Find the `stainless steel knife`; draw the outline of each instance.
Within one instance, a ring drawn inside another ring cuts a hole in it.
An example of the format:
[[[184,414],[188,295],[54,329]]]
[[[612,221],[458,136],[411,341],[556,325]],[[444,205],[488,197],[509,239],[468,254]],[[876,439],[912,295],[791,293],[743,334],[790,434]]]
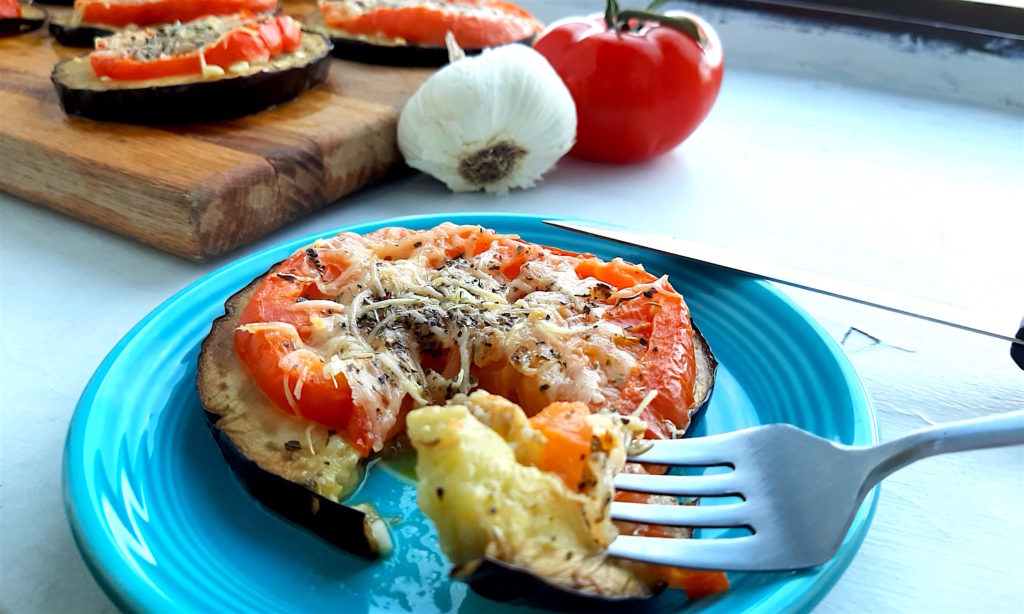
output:
[[[607,240],[710,264],[734,271],[917,318],[1006,341],[1011,342],[1011,354],[1019,366],[1024,370],[1024,320],[1015,337],[999,330],[965,310],[935,302],[798,269],[717,247],[665,236],[565,220],[545,220],[545,224]]]

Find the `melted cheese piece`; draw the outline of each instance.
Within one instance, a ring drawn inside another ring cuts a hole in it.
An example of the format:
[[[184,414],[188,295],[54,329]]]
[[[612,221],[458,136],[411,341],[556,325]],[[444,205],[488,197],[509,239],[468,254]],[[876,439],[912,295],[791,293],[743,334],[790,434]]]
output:
[[[404,398],[409,395],[416,406],[441,403],[458,393],[467,393],[478,384],[470,369],[490,372],[511,369],[533,384],[544,403],[559,400],[582,401],[595,408],[606,404],[637,367],[637,357],[622,347],[628,332],[600,318],[606,307],[598,300],[609,296],[612,288],[593,278],[579,280],[570,261],[559,258],[536,260],[524,264],[518,277],[511,281],[501,279],[499,255],[490,249],[470,258],[449,259],[438,269],[427,264],[437,255],[418,249],[407,259],[387,261],[352,243],[351,266],[329,286],[315,279],[324,293],[337,299],[296,302],[295,309],[309,312],[312,331],[305,343],[299,341],[282,361],[301,365],[300,353],[311,352],[324,360],[323,377],[336,380],[342,375],[352,391],[353,403],[374,415],[374,442],[378,451],[395,423]],[[288,401],[302,398],[301,380],[282,382]],[[295,328],[283,323],[249,324],[242,329],[283,328],[297,340]],[[423,368],[424,359],[435,368]]]

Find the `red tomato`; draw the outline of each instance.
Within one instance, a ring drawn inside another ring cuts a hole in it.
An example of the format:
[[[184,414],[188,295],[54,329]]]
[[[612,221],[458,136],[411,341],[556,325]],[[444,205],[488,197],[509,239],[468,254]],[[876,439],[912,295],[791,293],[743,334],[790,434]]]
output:
[[[709,24],[693,14],[670,11],[658,22],[655,15],[638,20],[636,11],[625,11],[612,18],[613,27],[609,27],[606,15],[572,18],[552,24],[535,42],[534,48],[546,57],[566,84],[576,103],[578,119],[577,140],[569,155],[601,162],[628,163],[646,160],[672,149],[692,133],[708,114],[718,94],[723,72],[723,57],[720,41]],[[702,42],[693,37],[698,31]],[[696,29],[689,33],[684,31],[687,27]]]
[[[301,29],[291,17],[281,15],[263,18],[226,32],[214,43],[203,48],[202,52],[205,63],[226,69],[237,61],[261,61],[284,52],[294,51],[301,44]],[[128,57],[118,51],[108,51],[101,47],[90,54],[90,61],[96,76],[105,76],[118,81],[136,81],[202,73],[202,61],[198,50],[179,55],[167,55],[151,60],[139,60]]]
[[[0,0],[0,18],[20,18],[22,14],[20,4],[15,0]]]
[[[165,23],[170,23],[175,21],[186,22],[210,15],[227,15],[245,11],[253,13],[261,13],[273,11],[277,8],[277,0],[76,0],[74,4],[76,13],[80,13],[82,21],[116,26],[134,24],[138,26]]]

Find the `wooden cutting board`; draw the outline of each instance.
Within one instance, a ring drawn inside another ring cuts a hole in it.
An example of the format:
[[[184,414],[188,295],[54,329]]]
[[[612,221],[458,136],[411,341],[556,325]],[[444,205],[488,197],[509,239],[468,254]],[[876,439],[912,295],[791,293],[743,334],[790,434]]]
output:
[[[89,51],[62,47],[47,35],[45,27],[30,34],[0,39],[0,189],[185,257],[200,260],[228,252],[379,179],[400,166],[395,130],[401,106],[432,70],[370,66],[333,59],[328,82],[279,107],[243,118],[212,124],[153,128],[67,117],[61,110],[49,76],[55,62]],[[285,11],[298,18],[314,10],[311,3],[285,2]],[[47,7],[53,15],[63,9]]]

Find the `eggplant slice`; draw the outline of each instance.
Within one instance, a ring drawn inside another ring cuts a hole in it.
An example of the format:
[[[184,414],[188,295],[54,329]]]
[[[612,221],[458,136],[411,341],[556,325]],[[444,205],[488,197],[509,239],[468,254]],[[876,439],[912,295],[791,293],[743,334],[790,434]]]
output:
[[[49,16],[46,10],[33,5],[21,4],[22,17],[6,18],[0,19],[0,36],[8,36],[21,34],[35,30],[42,26]]]
[[[210,333],[202,344],[198,362],[197,387],[211,433],[233,472],[256,499],[273,511],[340,548],[372,560],[392,550],[387,524],[371,506],[348,506],[339,501],[352,487],[341,488],[341,493],[330,493],[331,482],[338,476],[313,469],[321,464],[319,456],[303,466],[303,429],[308,435],[310,423],[280,412],[260,390],[238,358],[234,348],[234,335],[241,313],[266,275],[277,268],[276,264],[226,301],[225,314],[214,321]],[[653,586],[651,595],[616,597],[569,589],[555,584],[521,566],[486,556],[473,564],[451,570],[453,577],[467,583],[478,594],[497,601],[572,611],[643,611],[662,588]],[[718,364],[704,336],[694,327],[697,379],[694,392],[695,406],[691,413],[691,427],[709,405]],[[341,440],[325,428],[314,424],[316,437]],[[359,462],[355,471],[363,471],[364,464]]]
[[[70,21],[71,13],[65,15],[53,16],[48,25],[49,32],[62,46],[92,48],[96,38],[112,35],[116,32],[116,28],[99,25],[84,24],[72,25]]]
[[[278,411],[256,386],[235,353],[233,338],[242,311],[266,275],[262,275],[226,301],[224,315],[214,321],[210,334],[202,343],[198,364],[197,387],[210,429],[227,462],[251,494],[266,507],[309,530],[334,545],[355,554],[372,559],[388,553],[392,547],[386,523],[371,506],[348,507],[337,500],[352,487],[334,488],[338,480],[359,480],[361,476],[348,474],[335,458],[315,458],[303,463],[305,455],[303,432],[309,424]],[[328,441],[340,438],[327,431]],[[341,490],[332,496],[320,493]],[[330,470],[338,470],[341,474],[330,474]],[[323,463],[334,460],[335,466]]]
[[[303,20],[303,24],[306,29],[324,35],[333,43],[333,55],[339,58],[369,64],[392,66],[419,67],[439,67],[449,63],[449,53],[446,47],[405,44],[386,44],[355,38],[347,33],[327,26],[324,22],[322,13],[315,11]],[[477,55],[483,52],[483,48],[469,48],[462,50],[468,55]],[[532,36],[514,43],[531,44],[534,37]]]
[[[103,81],[95,77],[87,55],[57,63],[51,76],[62,107],[67,114],[100,120],[145,124],[206,122],[237,117],[257,112],[293,99],[304,91],[324,82],[329,73],[331,42],[319,34],[305,33],[299,51],[271,59],[269,67],[254,67],[245,72],[210,78],[196,76],[178,77],[138,82]]]

